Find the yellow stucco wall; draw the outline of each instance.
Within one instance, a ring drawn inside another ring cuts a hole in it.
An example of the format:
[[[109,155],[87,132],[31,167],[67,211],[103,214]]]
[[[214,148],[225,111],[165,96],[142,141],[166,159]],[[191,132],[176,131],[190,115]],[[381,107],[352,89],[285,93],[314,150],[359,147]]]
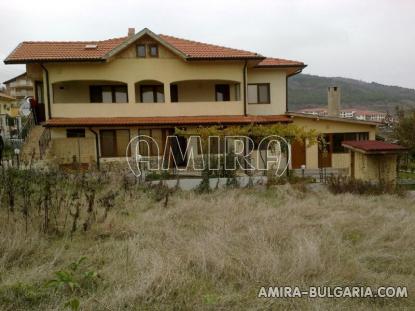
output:
[[[284,114],[286,111],[286,71],[279,69],[256,69],[252,68],[248,69],[247,80],[247,84],[254,83],[270,83],[270,94],[271,104],[247,104],[247,113],[254,115],[273,115]]]
[[[319,119],[317,120],[306,117],[301,117],[293,116],[293,124],[304,128],[308,130],[314,129],[320,133],[340,133],[363,132],[369,132],[369,139],[374,141],[376,134],[376,126],[368,124],[356,123],[343,122]],[[318,145],[313,145],[306,148],[306,168],[311,169],[318,169]],[[350,168],[350,153],[332,153],[332,168]]]
[[[208,115],[242,115],[244,111],[243,73],[245,62],[241,61],[209,61],[187,62],[163,47],[159,45],[159,58],[137,58],[134,45],[122,52],[108,62],[102,63],[50,63],[45,65],[49,71],[52,117],[89,117],[116,116],[120,117],[143,116],[175,116]],[[270,83],[271,104],[261,105],[248,105],[247,110],[248,114],[281,114],[285,113],[286,99],[285,85],[286,81],[286,71],[282,69],[261,69],[247,68],[247,83]],[[109,81],[115,81],[127,84],[129,101],[127,104],[89,104],[89,89],[84,81],[88,80]],[[165,103],[137,104],[135,83],[147,80],[158,81],[164,84]],[[215,102],[214,81],[231,84],[230,94],[231,102]],[[179,103],[170,103],[170,84],[179,82]],[[39,66],[27,66],[33,76],[40,77]],[[79,81],[76,85],[65,85],[64,90],[60,89],[58,82]],[[43,81],[47,80],[43,71]],[[67,91],[71,91],[72,95],[66,95]],[[46,96],[46,82],[44,88]]]
[[[355,152],[355,178],[358,179],[369,181],[385,182],[387,183],[396,181],[397,177],[396,167],[397,163],[397,155],[369,155],[357,152]]]

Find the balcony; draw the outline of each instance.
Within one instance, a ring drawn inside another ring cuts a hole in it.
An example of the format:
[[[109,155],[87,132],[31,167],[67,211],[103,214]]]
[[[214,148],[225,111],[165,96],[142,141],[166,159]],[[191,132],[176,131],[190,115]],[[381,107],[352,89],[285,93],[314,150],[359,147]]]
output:
[[[17,81],[11,82],[9,85],[9,87],[14,88],[19,88],[23,87],[32,88],[33,86],[33,82],[30,80],[19,80]]]
[[[57,117],[124,117],[179,116],[220,115],[243,115],[243,103],[240,98],[240,83],[235,81],[213,80],[200,80],[176,81],[169,83],[153,80],[147,80],[139,81],[131,85],[118,81],[66,81],[53,84],[53,95],[52,116]]]

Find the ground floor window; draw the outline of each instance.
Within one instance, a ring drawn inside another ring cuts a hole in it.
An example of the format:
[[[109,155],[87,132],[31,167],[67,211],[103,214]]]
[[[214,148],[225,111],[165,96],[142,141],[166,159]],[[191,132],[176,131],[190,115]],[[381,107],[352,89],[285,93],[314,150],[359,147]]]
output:
[[[85,136],[85,129],[83,128],[76,128],[74,129],[68,129],[66,130],[66,134],[67,138],[84,138]]]
[[[168,129],[139,129],[138,134],[140,138],[138,149],[139,147],[139,154],[146,156],[160,156],[164,154],[164,151],[166,142],[166,138],[171,131]],[[140,137],[142,136],[148,136],[146,137]]]
[[[367,132],[360,132],[356,133],[337,133],[331,134],[332,136],[333,153],[347,153],[348,151],[342,146],[342,142],[345,141],[366,140],[370,139],[369,138],[369,133]]]
[[[118,129],[116,130],[100,130],[100,134],[101,156],[104,157],[121,157],[126,156],[127,149],[130,139],[130,129]],[[132,154],[131,153],[131,148],[128,149],[128,155]]]

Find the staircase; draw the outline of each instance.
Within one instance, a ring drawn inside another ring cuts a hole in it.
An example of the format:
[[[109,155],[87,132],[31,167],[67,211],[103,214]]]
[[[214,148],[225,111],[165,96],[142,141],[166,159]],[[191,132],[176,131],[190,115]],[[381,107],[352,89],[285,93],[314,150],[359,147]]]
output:
[[[34,125],[31,129],[23,143],[20,155],[21,160],[24,162],[29,162],[32,160],[38,160],[42,159],[42,157],[44,150],[41,151],[39,141],[40,143],[43,133],[44,135],[45,128],[39,125]]]

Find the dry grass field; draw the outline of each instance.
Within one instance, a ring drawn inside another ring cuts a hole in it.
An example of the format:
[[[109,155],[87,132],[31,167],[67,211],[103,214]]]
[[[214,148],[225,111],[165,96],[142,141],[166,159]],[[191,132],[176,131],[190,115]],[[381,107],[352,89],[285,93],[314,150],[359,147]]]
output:
[[[415,198],[389,195],[376,196],[334,195],[325,190],[313,191],[294,186],[281,185],[268,188],[218,190],[208,194],[178,191],[171,195],[166,206],[164,200],[159,201],[148,191],[134,188],[118,192],[106,218],[98,211],[89,230],[82,230],[82,226],[71,235],[63,229],[43,233],[41,227],[42,214],[34,211],[26,232],[23,218],[2,209],[0,215],[0,310],[55,310],[72,309],[89,310],[340,310],[415,309]],[[408,286],[409,298],[315,299],[300,298],[286,299],[269,299],[257,298],[260,286],[280,286],[284,285],[307,286],[341,285],[350,286]],[[69,227],[71,217],[62,212],[60,222]],[[50,228],[59,221],[50,213]],[[75,264],[81,257],[85,257],[79,264]]]

